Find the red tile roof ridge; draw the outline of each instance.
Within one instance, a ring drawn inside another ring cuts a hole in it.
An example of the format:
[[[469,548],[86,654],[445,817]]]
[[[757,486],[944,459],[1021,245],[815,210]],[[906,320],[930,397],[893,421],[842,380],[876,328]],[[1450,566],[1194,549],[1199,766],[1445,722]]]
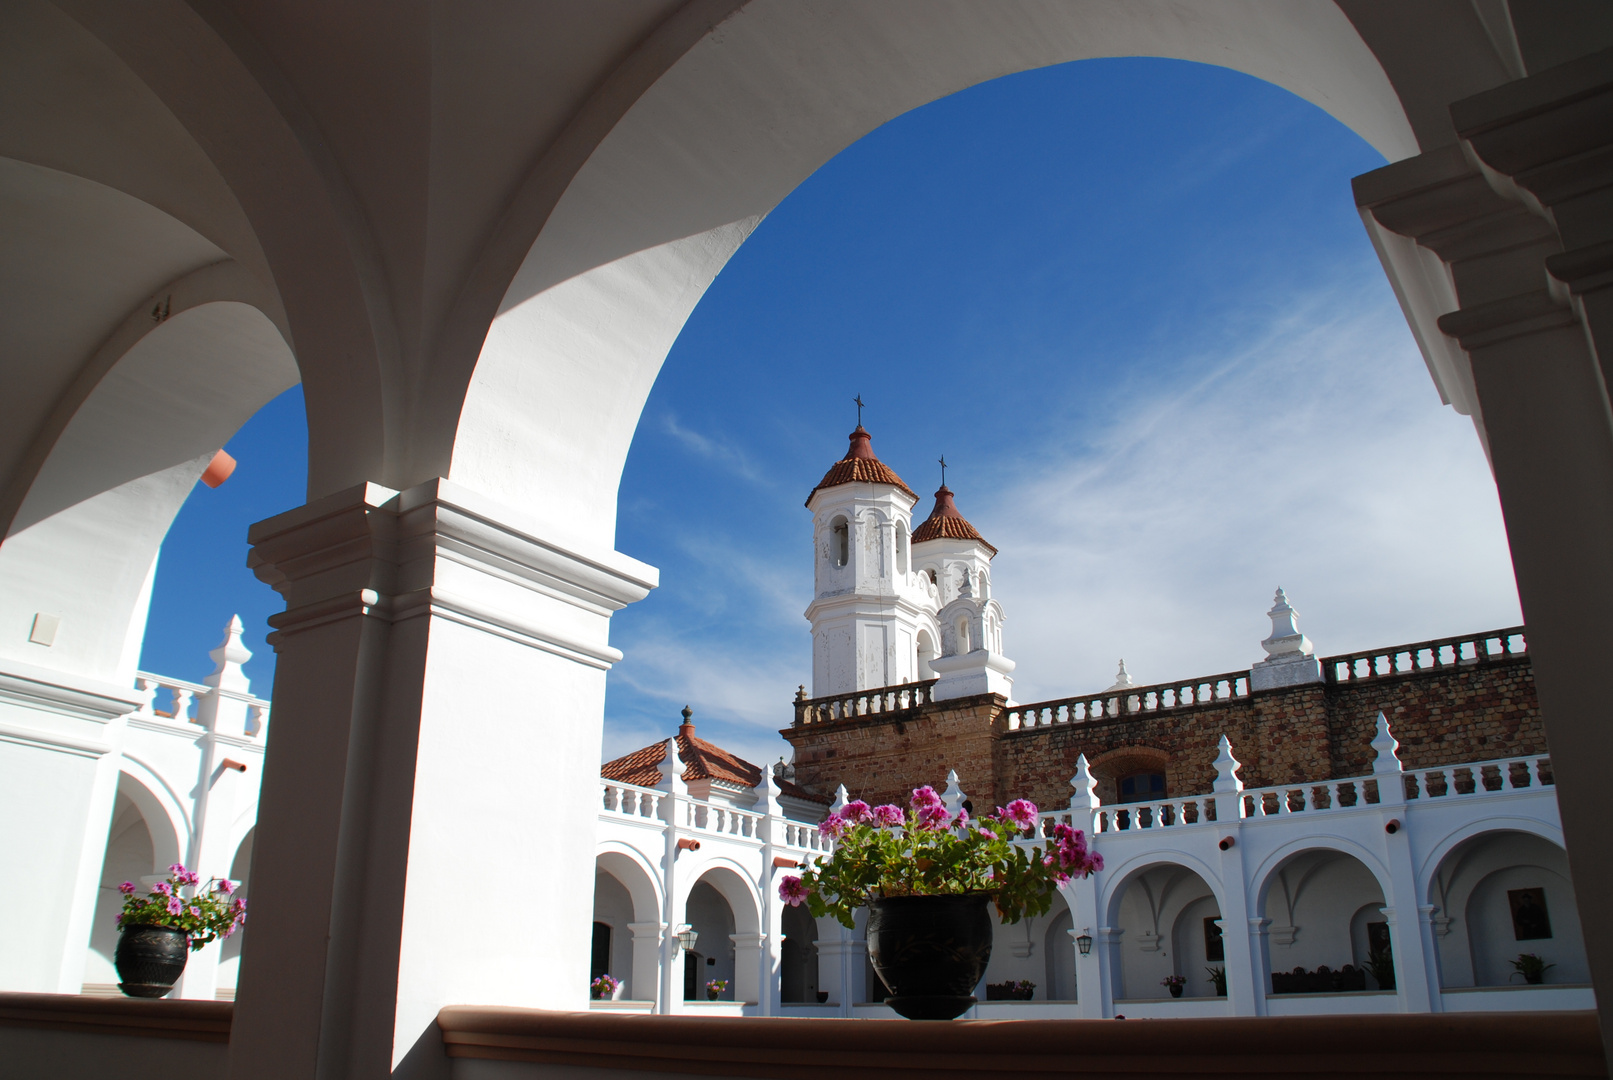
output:
[[[916,502],[919,496],[905,484],[897,474],[877,458],[871,448],[871,434],[860,424],[849,437],[850,443],[846,456],[832,466],[805,500],[810,504],[812,497],[821,489],[860,482],[887,484],[896,487]]]
[[[676,742],[678,754],[685,765],[683,781],[710,780],[754,789],[762,784],[762,768],[693,734],[693,724],[680,725]],[[665,741],[660,741],[601,765],[601,778],[653,789],[661,782],[660,767],[666,756]],[[808,791],[789,781],[780,779],[778,783],[782,794],[827,805],[831,800]]]
[[[956,508],[952,491],[944,485],[935,493],[936,503],[929,517],[912,532],[911,542],[915,544],[942,538],[978,541],[994,555],[998,552],[961,514]]]

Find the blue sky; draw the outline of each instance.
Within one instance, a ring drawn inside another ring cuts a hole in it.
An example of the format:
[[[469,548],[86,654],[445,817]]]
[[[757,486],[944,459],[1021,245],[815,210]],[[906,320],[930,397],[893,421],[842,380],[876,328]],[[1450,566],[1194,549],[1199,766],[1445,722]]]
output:
[[[1321,654],[1509,625],[1520,620],[1494,489],[1470,421],[1441,406],[1353,207],[1348,181],[1383,159],[1325,113],[1281,90],[1234,72],[1168,60],[1085,61],[992,81],[895,119],[827,163],[765,219],[709,290],[675,345],[648,401],[622,480],[617,548],[661,568],[662,588],[614,618],[612,640],[627,656],[609,676],[605,757],[668,735],[689,703],[704,735],[757,761],[777,759],[795,685],[809,681],[810,520],[802,500],[844,447],[861,393],[876,452],[930,502],[943,452],[960,508],[998,549],[993,590],[1006,609],[1005,653],[1018,662],[1016,698],[1029,702],[1103,688],[1123,655],[1139,683],[1233,670],[1258,659],[1273,589],[1283,584]],[[244,570],[246,525],[301,501],[304,433],[295,389],[265,409],[228,446],[242,466],[220,490],[197,489],[165,545],[142,666],[195,679],[231,610],[246,620],[255,687],[266,693],[273,665],[261,638],[278,599]]]

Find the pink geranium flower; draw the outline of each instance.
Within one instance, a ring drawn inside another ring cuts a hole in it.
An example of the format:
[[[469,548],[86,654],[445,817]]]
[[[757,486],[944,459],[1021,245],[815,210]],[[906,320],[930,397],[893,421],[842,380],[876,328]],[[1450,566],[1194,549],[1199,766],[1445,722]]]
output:
[[[789,905],[793,907],[798,906],[806,900],[808,895],[808,889],[800,876],[788,875],[781,880],[779,888],[780,898]]]
[[[126,896],[132,895],[137,890],[133,883],[126,881],[118,886],[118,891]]]
[[[1029,831],[1033,829],[1036,823],[1038,811],[1037,806],[1026,799],[1017,799],[1010,802],[1004,810],[1003,815],[1005,819],[1023,831]]]
[[[841,814],[849,823],[861,823],[871,820],[872,812],[868,804],[860,799],[849,802],[842,808]]]
[[[840,814],[831,812],[819,826],[820,832],[832,839],[838,839],[850,825]]]
[[[877,824],[884,827],[898,827],[902,825],[905,819],[903,813],[899,807],[891,804],[883,804],[873,809],[872,814]]]
[[[930,785],[924,785],[912,791],[911,805],[914,810],[922,810],[926,807],[943,805],[941,798]]]

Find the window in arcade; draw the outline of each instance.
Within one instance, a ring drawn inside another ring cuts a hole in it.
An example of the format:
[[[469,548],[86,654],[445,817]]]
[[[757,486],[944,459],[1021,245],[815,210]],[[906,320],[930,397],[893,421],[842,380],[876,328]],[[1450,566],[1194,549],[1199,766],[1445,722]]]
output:
[[[1144,802],[1162,799],[1166,796],[1166,778],[1164,772],[1141,772],[1120,778],[1117,782],[1118,802],[1123,803]]]

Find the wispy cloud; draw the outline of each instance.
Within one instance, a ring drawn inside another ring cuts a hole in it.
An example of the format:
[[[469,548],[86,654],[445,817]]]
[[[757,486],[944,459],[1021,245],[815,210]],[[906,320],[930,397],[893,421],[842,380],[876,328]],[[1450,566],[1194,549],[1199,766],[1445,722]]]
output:
[[[688,451],[723,468],[732,474],[759,485],[771,487],[774,482],[742,450],[719,438],[682,426],[674,414],[668,411],[663,417],[662,430]]]
[[[1369,290],[1344,287],[1293,304],[1245,343],[1190,358],[1173,377],[1131,379],[1102,422],[1083,434],[1088,450],[1036,474],[1012,477],[976,521],[999,547],[995,591],[1008,610],[1007,651],[1019,664],[1016,696],[1031,701],[1107,686],[1122,655],[1138,681],[1161,681],[1240,668],[1259,658],[1272,591],[1281,584],[1302,613],[1302,626],[1323,654],[1498,626],[1520,618],[1495,491],[1470,422],[1438,403],[1397,310]]]

